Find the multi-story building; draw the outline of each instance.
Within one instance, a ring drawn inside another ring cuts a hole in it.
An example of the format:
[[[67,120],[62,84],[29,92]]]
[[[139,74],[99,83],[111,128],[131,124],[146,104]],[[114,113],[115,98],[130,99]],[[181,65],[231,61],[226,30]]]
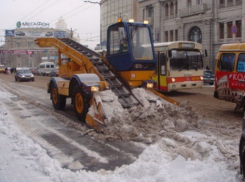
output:
[[[0,64],[4,64],[5,66],[12,67],[36,67],[42,62],[47,61],[51,61],[57,63],[58,59],[57,54],[57,50],[54,48],[42,48],[38,47],[35,43],[35,39],[41,37],[68,37],[73,39],[79,42],[80,39],[78,34],[74,36],[72,29],[68,30],[65,22],[61,17],[56,24],[56,29],[40,26],[41,24],[46,25],[45,23],[35,22],[28,23],[26,22],[17,22],[18,28],[11,30],[5,30],[5,43],[0,49]]]
[[[101,8],[100,9],[100,20],[101,24],[100,27],[101,29],[100,36],[101,45],[104,46],[106,45],[107,35],[107,28],[112,24],[117,22],[118,17],[120,17],[124,20],[122,21],[126,21],[129,19],[133,19],[136,21],[138,21],[138,0],[101,0],[100,3]]]
[[[204,65],[214,69],[215,59],[220,46],[224,43],[245,42],[245,2],[242,0],[139,0],[135,1],[125,0],[103,0],[100,2],[101,6],[101,32],[102,30],[101,39],[102,41],[106,40],[106,30],[109,25],[116,22],[116,17],[112,14],[114,13],[123,15],[128,14],[127,19],[132,18],[139,22],[143,22],[143,20],[148,20],[151,26],[153,35],[155,42],[166,42],[180,40],[188,40],[201,43],[208,53],[208,57],[204,59]]]
[[[154,38],[156,42],[164,42],[180,40],[187,40],[201,43],[208,53],[208,57],[205,59],[204,66],[208,66],[214,70],[215,58],[221,44],[225,43],[244,42],[245,38],[245,31],[244,27],[245,3],[240,0],[168,0],[139,0],[139,13],[140,21],[148,19],[152,27]]]

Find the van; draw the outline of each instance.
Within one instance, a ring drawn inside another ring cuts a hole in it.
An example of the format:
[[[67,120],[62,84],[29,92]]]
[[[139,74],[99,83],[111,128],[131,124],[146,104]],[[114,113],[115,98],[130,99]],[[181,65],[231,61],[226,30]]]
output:
[[[51,75],[49,74],[55,70],[55,63],[51,62],[43,62],[42,64],[41,62],[38,68],[38,73],[43,76],[47,75]]]

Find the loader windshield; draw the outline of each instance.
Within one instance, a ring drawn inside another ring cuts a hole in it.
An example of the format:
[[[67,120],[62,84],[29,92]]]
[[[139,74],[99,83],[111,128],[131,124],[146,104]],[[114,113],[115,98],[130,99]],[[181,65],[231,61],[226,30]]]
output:
[[[147,27],[139,26],[135,26],[131,25],[133,26],[129,26],[129,29],[131,37],[130,36],[131,40],[130,40],[132,47],[133,55],[135,60],[153,60],[153,54],[151,42],[149,30]]]

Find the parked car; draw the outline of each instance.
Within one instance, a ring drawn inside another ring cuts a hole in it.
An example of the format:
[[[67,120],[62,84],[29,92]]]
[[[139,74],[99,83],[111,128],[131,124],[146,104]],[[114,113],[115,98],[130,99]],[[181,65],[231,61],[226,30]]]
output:
[[[52,70],[55,70],[55,63],[51,62],[42,62],[44,63],[40,63],[40,64],[37,71],[38,71],[39,74],[43,76],[48,75],[50,74]]]
[[[59,69],[57,68],[53,70],[52,70],[49,75],[49,76],[54,77],[60,76],[59,75]]]
[[[53,32],[46,32],[45,36],[53,36]]]
[[[26,68],[18,68],[15,73],[14,78],[15,76],[15,81],[34,81],[35,79],[33,74],[30,69]]]
[[[209,70],[205,69],[204,72],[203,81],[205,85],[206,83],[210,85],[214,85],[215,77],[215,76],[211,70]]]
[[[35,75],[36,74],[38,74],[37,68],[35,66],[34,68],[30,68],[31,72]]]
[[[25,36],[25,33],[21,31],[18,31],[14,34],[17,36]]]

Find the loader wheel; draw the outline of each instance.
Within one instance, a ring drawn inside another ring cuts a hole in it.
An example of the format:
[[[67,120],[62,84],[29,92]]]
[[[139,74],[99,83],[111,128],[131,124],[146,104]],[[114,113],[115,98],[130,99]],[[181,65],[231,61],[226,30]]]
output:
[[[64,110],[64,109],[66,105],[66,97],[62,95],[59,95],[58,92],[58,88],[53,84],[51,88],[51,97],[53,105],[53,107],[57,110]]]
[[[85,121],[86,115],[88,111],[89,107],[89,99],[84,92],[79,86],[76,86],[74,89],[73,96],[73,100],[74,108],[77,118],[82,121]]]

